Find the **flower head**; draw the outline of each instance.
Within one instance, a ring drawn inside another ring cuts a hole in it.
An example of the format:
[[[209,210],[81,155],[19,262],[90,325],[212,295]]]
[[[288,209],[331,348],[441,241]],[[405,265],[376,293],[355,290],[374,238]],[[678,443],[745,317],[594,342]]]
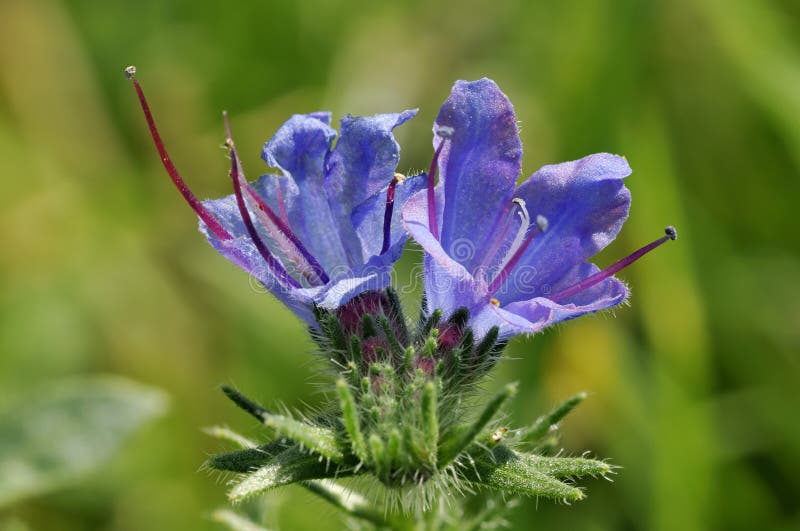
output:
[[[632,172],[625,158],[601,152],[576,161],[542,167],[517,188],[516,181],[521,169],[522,148],[512,104],[491,79],[472,82],[457,81],[434,122],[434,159],[428,177],[428,189],[417,193],[403,206],[403,224],[425,251],[425,291],[429,310],[440,309],[446,316],[463,307],[470,311],[469,323],[478,337],[497,326],[503,339],[519,333],[534,333],[552,324],[617,305],[628,297],[627,287],[611,275],[650,250],[676,236],[670,227],[667,235],[603,271],[586,261],[613,240],[629,214],[630,194],[622,180]],[[435,169],[439,168],[440,182],[434,187]]]
[[[365,291],[382,289],[389,284],[392,265],[400,256],[406,237],[393,207],[424,186],[424,176],[405,177],[395,173],[400,149],[391,131],[414,116],[416,110],[366,117],[346,117],[341,120],[341,135],[333,148],[337,133],[330,125],[331,114],[326,112],[293,115],[265,145],[262,155],[267,164],[279,170],[279,174],[267,174],[250,184],[246,181],[228,126],[227,143],[232,160],[231,173],[235,193],[220,199],[199,201],[189,189],[168,157],[139,84],[130,68],[127,72],[134,83],[152,135],[170,177],[200,218],[200,228],[214,248],[261,283],[306,322],[315,327],[314,306],[333,310]]]

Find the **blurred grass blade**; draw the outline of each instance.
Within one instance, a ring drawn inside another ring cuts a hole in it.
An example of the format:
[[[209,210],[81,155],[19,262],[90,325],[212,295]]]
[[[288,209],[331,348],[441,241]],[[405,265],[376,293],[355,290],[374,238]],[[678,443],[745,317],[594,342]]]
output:
[[[102,466],[115,455],[125,440],[143,424],[165,412],[167,402],[166,395],[157,389],[114,377],[94,377],[49,386],[45,391],[32,393],[0,412],[0,507],[29,496],[52,490],[77,480]]]
[[[350,516],[370,522],[381,528],[390,526],[382,512],[376,511],[374,507],[363,497],[359,494],[343,487],[332,481],[326,480],[320,481],[310,481],[302,483],[307,489],[330,503],[345,512]]]
[[[225,509],[220,509],[212,513],[211,517],[213,521],[223,524],[232,531],[268,531],[268,529],[257,524],[245,517],[233,511]]]
[[[232,443],[242,449],[256,448],[257,444],[248,438],[224,426],[212,426],[203,429],[204,433],[212,437]]]

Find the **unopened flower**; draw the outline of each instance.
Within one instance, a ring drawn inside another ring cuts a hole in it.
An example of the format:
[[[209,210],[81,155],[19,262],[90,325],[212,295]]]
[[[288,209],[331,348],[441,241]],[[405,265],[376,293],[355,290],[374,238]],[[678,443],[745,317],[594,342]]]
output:
[[[625,158],[601,152],[576,161],[542,167],[517,188],[516,181],[521,169],[522,148],[512,104],[492,80],[484,79],[473,82],[457,81],[434,123],[434,157],[428,177],[428,190],[416,193],[403,207],[402,217],[406,229],[425,251],[425,293],[429,312],[438,309],[446,316],[463,307],[469,311],[469,323],[477,337],[498,326],[501,339],[522,333],[533,333],[555,323],[620,304],[628,297],[628,289],[612,275],[665,241],[676,238],[675,229],[668,227],[666,235],[602,271],[587,260],[613,241],[628,216],[631,195],[621,180],[632,172]],[[434,187],[435,169],[439,168],[440,182]]]
[[[229,130],[227,139],[232,161],[231,175],[235,193],[221,199],[199,201],[184,182],[167,154],[138,81],[134,77],[135,70],[131,66],[126,72],[134,84],[151,133],[164,165],[176,186],[200,219],[200,228],[217,251],[254,277],[307,323],[317,327],[313,307],[336,309],[364,291],[382,289],[389,285],[392,265],[400,256],[406,236],[392,206],[399,204],[424,185],[424,176],[406,177],[395,173],[400,149],[391,131],[414,116],[416,110],[366,117],[346,117],[341,120],[341,134],[333,149],[336,131],[330,127],[330,112],[298,114],[289,119],[265,145],[262,155],[267,164],[280,170],[280,174],[264,175],[251,184],[246,181]]]

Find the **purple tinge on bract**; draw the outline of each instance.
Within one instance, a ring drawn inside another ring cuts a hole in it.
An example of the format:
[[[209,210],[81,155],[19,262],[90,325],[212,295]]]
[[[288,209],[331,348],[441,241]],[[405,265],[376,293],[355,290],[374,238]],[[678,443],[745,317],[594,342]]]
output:
[[[625,158],[601,152],[576,161],[542,167],[517,188],[515,183],[521,169],[522,148],[512,104],[492,80],[484,79],[473,82],[457,81],[439,113],[433,128],[440,178],[435,190],[419,191],[406,202],[402,210],[403,226],[425,250],[425,291],[429,310],[440,309],[445,316],[464,306],[470,311],[469,323],[478,338],[497,325],[501,338],[536,332],[552,324],[617,305],[629,295],[625,285],[610,275],[671,237],[667,235],[619,263],[614,271],[599,273],[598,267],[586,261],[614,240],[628,215],[631,195],[622,180],[632,172]]]

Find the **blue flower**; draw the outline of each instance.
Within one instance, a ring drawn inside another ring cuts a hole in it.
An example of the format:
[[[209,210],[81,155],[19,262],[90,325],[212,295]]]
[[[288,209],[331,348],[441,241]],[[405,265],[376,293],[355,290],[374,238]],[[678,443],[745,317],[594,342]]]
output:
[[[622,180],[632,172],[625,158],[601,152],[576,161],[542,167],[517,188],[516,181],[521,170],[522,148],[512,104],[492,80],[484,79],[473,82],[457,81],[434,122],[434,157],[428,177],[428,188],[413,195],[402,208],[403,226],[425,250],[425,289],[428,312],[439,308],[446,316],[460,308],[469,309],[470,325],[478,337],[497,326],[503,339],[519,333],[533,333],[555,323],[621,304],[628,296],[628,289],[611,275],[675,235],[674,229],[668,227],[666,235],[603,271],[587,260],[613,241],[628,216],[631,195]],[[434,187],[435,172],[438,167],[441,182]]]
[[[396,172],[400,148],[391,131],[414,116],[417,110],[366,117],[346,117],[341,120],[341,135],[333,148],[336,131],[330,127],[330,113],[322,112],[292,116],[264,146],[262,156],[268,165],[279,170],[278,174],[263,175],[253,183],[246,182],[228,127],[228,143],[232,161],[231,174],[235,193],[221,199],[198,201],[182,179],[167,155],[138,81],[129,70],[157,148],[171,178],[200,219],[200,228],[214,248],[261,283],[308,324],[316,326],[313,308],[336,309],[365,291],[382,289],[389,285],[392,265],[400,256],[406,237],[398,216],[393,214],[394,202],[401,203],[426,184],[423,175],[406,178]]]

